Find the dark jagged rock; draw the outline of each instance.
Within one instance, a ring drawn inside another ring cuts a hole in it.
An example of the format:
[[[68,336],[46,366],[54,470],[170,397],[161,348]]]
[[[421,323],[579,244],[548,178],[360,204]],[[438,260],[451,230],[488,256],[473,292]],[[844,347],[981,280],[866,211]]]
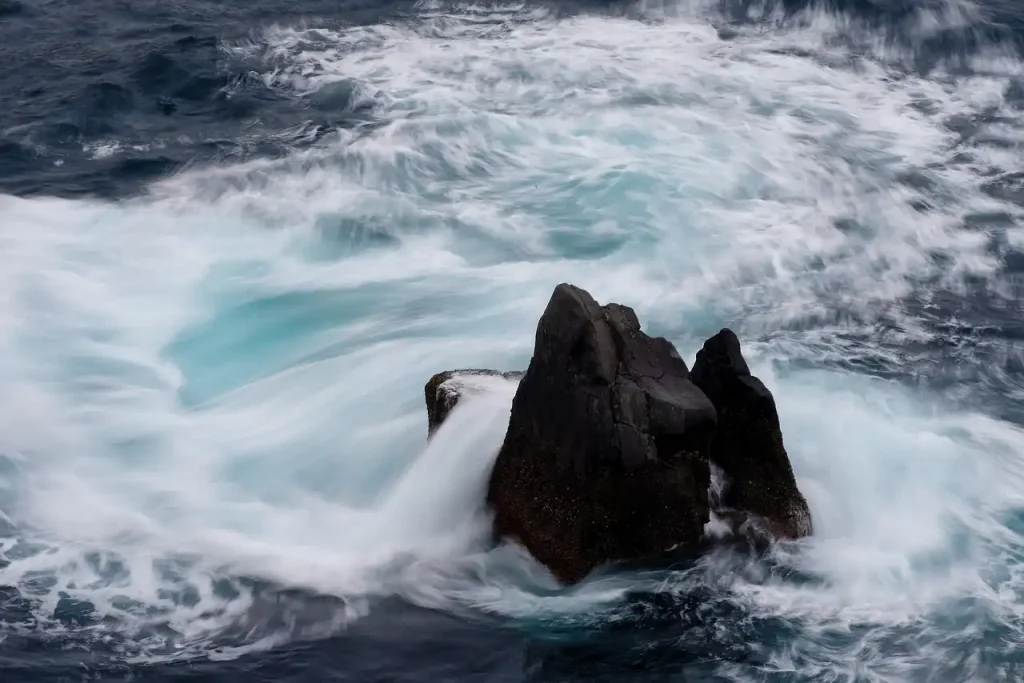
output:
[[[671,561],[696,555],[722,543],[761,552],[777,537],[798,538],[812,533],[808,506],[797,486],[783,443],[777,410],[771,393],[748,369],[735,334],[725,329],[704,344],[691,373],[670,342],[644,334],[632,309],[615,304],[600,306],[584,291],[566,284],[557,286],[538,325],[533,358],[526,373],[460,369],[436,374],[425,387],[431,434],[464,396],[487,389],[494,381],[519,381],[506,436],[489,482],[488,501],[494,512],[496,534],[517,539],[559,578],[574,582],[602,564]],[[710,469],[721,472],[711,484]],[[717,522],[705,528],[712,511]]]
[[[812,526],[808,505],[798,488],[783,442],[779,419],[773,396],[761,381],[752,375],[742,355],[738,338],[731,330],[724,329],[707,341],[698,353],[690,378],[714,404],[718,417],[718,426],[711,444],[710,459],[723,471],[726,481],[719,501],[726,511],[744,511],[761,518],[772,536],[799,538],[811,534]]]
[[[520,371],[506,372],[482,369],[465,369],[441,372],[433,376],[425,385],[425,395],[428,418],[428,435],[432,435],[465,395],[474,393],[482,388],[478,379],[483,378],[500,378],[510,381],[520,380],[524,374]]]
[[[508,431],[489,483],[488,500],[494,511],[496,533],[517,539],[559,578],[574,582],[601,564],[653,555],[678,544],[699,544],[708,517],[709,449],[717,415],[710,400],[689,380],[688,368],[669,341],[644,334],[632,309],[615,304],[601,306],[585,291],[562,283],[555,290],[538,325],[533,357],[513,400]]]

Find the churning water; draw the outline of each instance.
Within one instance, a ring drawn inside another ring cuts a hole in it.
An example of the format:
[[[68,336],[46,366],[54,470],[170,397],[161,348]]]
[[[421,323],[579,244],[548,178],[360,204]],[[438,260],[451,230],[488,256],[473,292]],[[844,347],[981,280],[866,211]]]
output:
[[[0,84],[0,374],[0,680],[140,680],[961,682],[1024,679],[1024,151],[1023,19],[1014,5],[953,0],[772,5],[689,1],[621,5],[257,3],[229,10],[199,0],[169,5],[0,1],[0,53],[11,65]],[[483,493],[516,386],[503,382],[459,408],[428,446],[421,386],[436,371],[457,367],[523,368],[530,357],[535,324],[554,285],[565,280],[636,309],[647,330],[670,337],[686,359],[722,325],[737,330],[756,371],[775,393],[793,466],[815,517],[816,535],[757,561],[723,551],[688,566],[602,571],[577,587],[561,588],[520,549],[491,545]]]

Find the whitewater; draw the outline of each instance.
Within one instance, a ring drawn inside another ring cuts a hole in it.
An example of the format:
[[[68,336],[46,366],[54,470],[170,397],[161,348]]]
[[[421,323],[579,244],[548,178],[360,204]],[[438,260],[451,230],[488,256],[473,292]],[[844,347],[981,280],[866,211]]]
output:
[[[243,131],[239,145],[270,139],[288,153],[190,164],[120,198],[0,195],[0,587],[0,638],[53,638],[85,650],[100,643],[114,660],[143,665],[260,657],[290,644],[336,639],[395,602],[544,642],[581,641],[610,629],[664,628],[670,644],[693,653],[703,680],[881,682],[1018,681],[1024,674],[1024,377],[1022,346],[1024,62],[1000,36],[973,29],[987,19],[981,5],[953,0],[910,10],[894,29],[836,9],[744,5],[738,21],[711,2],[647,3],[616,11],[560,12],[548,6],[421,4],[394,20],[366,25],[302,22],[261,26],[222,46],[223,58],[248,65],[223,96],[254,82],[307,111],[343,110],[359,123],[325,132],[313,124]],[[491,543],[483,491],[506,426],[515,383],[499,381],[461,406],[428,444],[422,386],[434,372],[460,367],[526,368],[538,316],[559,281],[635,308],[646,331],[671,338],[689,364],[703,339],[726,325],[738,332],[753,369],[776,395],[789,456],[814,518],[816,535],[758,560],[723,550],[686,567],[603,570],[574,588],[561,587],[519,547]],[[103,159],[169,140],[106,140],[83,151]],[[921,68],[925,48],[959,30],[971,40]],[[38,157],[59,166],[61,156],[40,146]],[[620,680],[655,680],[615,669]]]

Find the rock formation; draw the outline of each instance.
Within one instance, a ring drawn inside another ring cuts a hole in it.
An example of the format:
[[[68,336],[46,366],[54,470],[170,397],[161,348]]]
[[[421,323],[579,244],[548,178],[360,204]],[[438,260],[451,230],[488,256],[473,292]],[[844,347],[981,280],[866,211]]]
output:
[[[557,286],[538,325],[533,357],[513,401],[508,431],[490,479],[488,501],[494,511],[496,533],[517,539],[559,578],[574,582],[602,563],[645,556],[678,544],[698,542],[708,519],[708,450],[715,423],[715,412],[708,398],[688,380],[688,369],[669,341],[644,335],[632,309],[617,305],[599,306],[586,292],[565,284]]]
[[[773,396],[761,381],[752,375],[741,353],[739,340],[731,330],[725,329],[707,341],[698,353],[690,378],[708,397],[714,405],[718,416],[718,426],[712,441],[710,457],[726,477],[719,503],[727,510],[751,513],[762,519],[772,536],[799,538],[810,534],[812,529],[810,513],[805,499],[797,487],[789,459],[784,447],[779,419]]]
[[[425,387],[430,433],[438,427],[462,396],[486,388],[486,382],[520,380],[511,409],[508,431],[491,475],[487,496],[498,535],[516,539],[559,578],[572,583],[604,563],[656,556],[674,547],[702,548],[709,515],[710,461],[720,467],[727,479],[717,512],[753,540],[759,535],[795,538],[811,533],[807,504],[797,488],[783,444],[773,398],[761,382],[750,375],[734,333],[724,330],[704,344],[691,374],[670,341],[645,335],[633,310],[617,304],[600,306],[586,291],[564,284],[557,286],[537,327],[533,357],[525,374],[483,370],[448,371],[434,376]]]
[[[486,389],[490,381],[515,381],[521,379],[524,373],[520,371],[505,372],[483,369],[466,369],[441,372],[435,375],[425,384],[425,396],[428,418],[428,435],[432,435],[448,416],[462,397],[473,394]]]

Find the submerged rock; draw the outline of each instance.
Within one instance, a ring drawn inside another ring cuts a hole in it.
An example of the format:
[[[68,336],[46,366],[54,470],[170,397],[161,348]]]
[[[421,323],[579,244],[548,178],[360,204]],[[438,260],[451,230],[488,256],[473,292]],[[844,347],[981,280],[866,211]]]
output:
[[[517,539],[559,578],[574,582],[601,564],[654,554],[679,544],[700,542],[708,518],[709,446],[715,424],[715,411],[709,399],[688,379],[688,368],[669,341],[644,334],[632,309],[615,304],[600,307],[586,291],[562,283],[555,290],[538,326],[533,357],[513,400],[508,431],[489,482],[488,501],[494,510],[496,533]]]
[[[707,341],[697,355],[691,375],[692,380],[714,404],[718,417],[718,426],[711,444],[710,458],[722,471],[725,478],[719,501],[725,511],[743,511],[762,518],[772,536],[799,538],[811,534],[812,526],[808,505],[798,488],[783,441],[779,418],[773,396],[761,381],[752,375],[742,355],[739,340],[731,330],[724,329]],[[738,518],[734,512],[729,517]]]
[[[463,397],[484,390],[494,381],[518,381],[525,374],[521,371],[504,372],[482,369],[466,369],[441,372],[433,376],[425,385],[425,395],[428,418],[428,435],[432,435],[448,416]]]

